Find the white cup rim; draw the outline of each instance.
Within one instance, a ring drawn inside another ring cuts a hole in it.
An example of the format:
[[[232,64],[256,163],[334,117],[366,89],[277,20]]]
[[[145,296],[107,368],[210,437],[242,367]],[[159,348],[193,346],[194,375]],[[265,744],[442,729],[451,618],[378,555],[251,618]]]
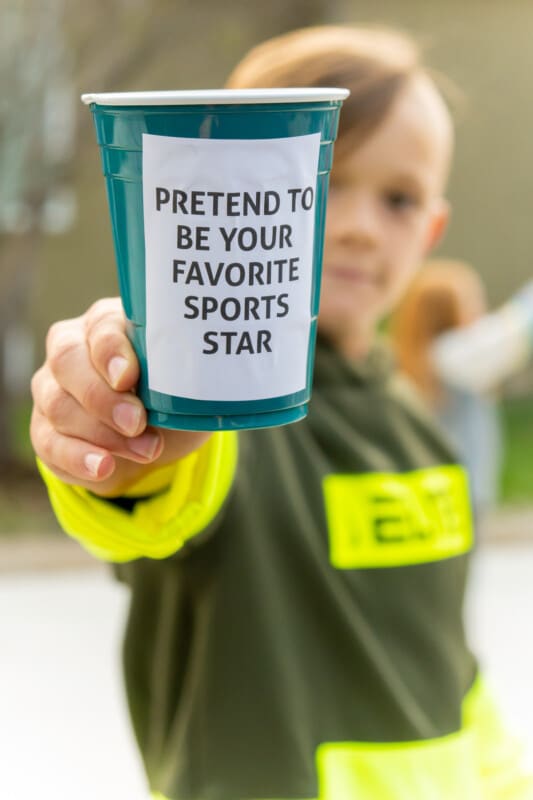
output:
[[[292,88],[189,90],[163,91],[87,93],[81,95],[82,102],[88,105],[93,104],[106,106],[154,106],[177,105],[228,105],[267,103],[286,103],[342,101],[349,95],[349,90],[343,88],[325,87],[310,87]]]

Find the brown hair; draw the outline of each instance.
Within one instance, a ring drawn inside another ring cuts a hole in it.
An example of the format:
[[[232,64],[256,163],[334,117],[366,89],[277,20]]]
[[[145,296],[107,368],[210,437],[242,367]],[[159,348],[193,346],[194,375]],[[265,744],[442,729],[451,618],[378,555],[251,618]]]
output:
[[[430,346],[439,334],[467,324],[483,314],[486,306],[484,288],[479,274],[470,266],[462,261],[442,260],[428,261],[412,282],[403,300],[392,316],[390,330],[393,344],[400,369],[410,376],[431,404],[438,404],[440,397],[438,380],[431,367]]]
[[[341,158],[345,147],[359,144],[378,127],[389,111],[398,95],[414,76],[427,73],[420,60],[420,50],[412,38],[405,34],[384,28],[339,26],[316,26],[293,31],[271,39],[251,49],[231,73],[226,83],[227,88],[323,87],[343,87],[350,90],[350,95],[344,103],[340,119],[336,156]]]

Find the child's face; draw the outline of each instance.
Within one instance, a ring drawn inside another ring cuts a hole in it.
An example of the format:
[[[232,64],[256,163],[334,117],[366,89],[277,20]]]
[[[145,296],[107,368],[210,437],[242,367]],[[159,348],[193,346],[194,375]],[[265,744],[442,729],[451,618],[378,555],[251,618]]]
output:
[[[452,137],[450,121],[442,101],[430,84],[421,79],[410,85],[398,99],[386,118],[374,133],[332,170],[326,226],[322,290],[319,322],[320,330],[346,349],[363,350],[368,346],[376,323],[396,305],[425,254],[444,230],[447,213],[442,195],[448,168]]]

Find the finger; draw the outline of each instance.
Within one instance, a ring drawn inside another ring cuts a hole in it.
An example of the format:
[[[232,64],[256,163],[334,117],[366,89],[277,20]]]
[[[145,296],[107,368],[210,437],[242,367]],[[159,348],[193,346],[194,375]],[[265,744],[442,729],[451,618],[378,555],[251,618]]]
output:
[[[106,480],[113,472],[116,465],[114,457],[105,449],[94,446],[83,440],[59,434],[38,411],[34,408],[30,428],[31,440],[37,455],[45,465],[67,482],[74,483]]]
[[[139,377],[139,367],[138,360],[126,333],[126,320],[120,298],[107,298],[94,304],[84,316],[86,336],[91,360],[99,374],[117,391],[131,390],[137,384]]]
[[[133,437],[139,435],[146,426],[146,413],[142,402],[131,392],[116,392],[96,369],[90,357],[86,339],[84,325],[78,320],[70,320],[63,323],[58,323],[50,330],[48,338],[48,356],[43,373],[36,383],[36,396],[39,394],[41,407],[45,405],[45,395],[47,391],[56,393],[56,385],[75,399],[90,416],[124,435]],[[43,383],[48,370],[53,379]]]
[[[100,448],[106,449],[116,455],[141,463],[150,462],[160,454],[163,446],[162,439],[158,432],[150,428],[134,438],[125,437],[90,415],[83,409],[73,396],[62,389],[46,367],[37,372],[32,383],[36,411],[48,421],[54,430],[63,435],[81,439]]]

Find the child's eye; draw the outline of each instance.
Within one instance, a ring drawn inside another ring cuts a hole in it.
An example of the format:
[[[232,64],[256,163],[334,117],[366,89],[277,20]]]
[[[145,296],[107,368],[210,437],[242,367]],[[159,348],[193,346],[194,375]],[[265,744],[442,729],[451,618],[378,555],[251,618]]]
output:
[[[401,191],[391,191],[386,194],[386,202],[390,209],[393,210],[401,211],[416,207],[420,204],[419,198],[412,193]]]

